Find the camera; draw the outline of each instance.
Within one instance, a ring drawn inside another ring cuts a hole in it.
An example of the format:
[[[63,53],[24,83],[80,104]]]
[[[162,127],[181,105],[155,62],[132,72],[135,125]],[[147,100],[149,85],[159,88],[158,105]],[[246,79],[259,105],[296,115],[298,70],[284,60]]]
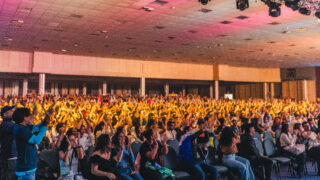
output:
[[[199,1],[202,5],[206,5],[210,0],[199,0]]]

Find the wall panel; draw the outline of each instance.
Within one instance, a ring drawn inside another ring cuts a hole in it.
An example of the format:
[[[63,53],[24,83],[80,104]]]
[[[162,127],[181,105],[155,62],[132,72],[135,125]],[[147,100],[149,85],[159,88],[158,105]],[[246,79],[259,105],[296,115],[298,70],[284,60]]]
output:
[[[28,52],[10,51],[0,51],[0,72],[8,72],[27,73],[31,73],[32,66],[32,62],[33,54]]]
[[[230,81],[252,82],[279,82],[281,81],[280,76],[280,69],[278,68],[259,68],[239,67],[234,67],[226,65],[219,65],[219,80]]]

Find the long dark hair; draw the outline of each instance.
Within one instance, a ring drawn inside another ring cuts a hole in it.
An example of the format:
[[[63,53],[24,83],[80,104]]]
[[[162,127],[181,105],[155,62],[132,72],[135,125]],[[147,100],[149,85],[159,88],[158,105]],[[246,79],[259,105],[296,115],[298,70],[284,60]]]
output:
[[[100,151],[102,153],[106,151],[107,147],[108,146],[110,142],[110,138],[108,134],[103,134],[99,136],[97,140],[96,146],[95,147],[95,151]]]
[[[233,129],[230,127],[225,127],[222,131],[220,138],[220,144],[224,146],[230,146],[232,143],[232,139],[234,136]]]
[[[114,147],[119,147],[120,146],[119,137],[120,134],[124,132],[122,131],[117,131],[112,138],[112,144],[116,146]]]
[[[94,135],[96,135],[97,131],[102,131],[103,129],[104,124],[105,126],[104,122],[100,122],[95,128],[94,131]]]
[[[288,124],[282,124],[281,134],[282,133],[288,134],[289,130],[289,128]]]
[[[152,130],[154,129],[149,128],[151,129],[147,129],[144,135],[147,141],[150,141],[154,131]]]
[[[67,140],[66,139],[66,135],[62,140],[58,149],[60,151],[66,152],[68,149],[69,144]]]

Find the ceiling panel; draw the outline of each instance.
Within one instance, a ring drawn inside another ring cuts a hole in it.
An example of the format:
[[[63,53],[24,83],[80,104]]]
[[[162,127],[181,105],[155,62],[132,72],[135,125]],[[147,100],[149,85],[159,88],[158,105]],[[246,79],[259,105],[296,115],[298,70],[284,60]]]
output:
[[[283,4],[281,17],[275,18],[268,16],[268,7],[260,1],[250,0],[250,8],[244,11],[237,11],[234,0],[215,0],[210,2],[205,7],[196,0],[163,0],[167,3],[160,3],[153,0],[23,0],[0,0],[0,49],[31,51],[48,51],[57,53],[109,57],[132,59],[213,64],[224,64],[240,66],[271,67],[288,67],[311,66],[320,64],[320,22],[314,15],[304,16],[287,8]]]

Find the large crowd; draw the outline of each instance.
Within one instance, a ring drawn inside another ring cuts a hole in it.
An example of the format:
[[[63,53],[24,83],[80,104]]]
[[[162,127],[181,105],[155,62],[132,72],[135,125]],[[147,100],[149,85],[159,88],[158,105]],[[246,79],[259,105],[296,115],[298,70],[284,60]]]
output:
[[[218,100],[193,95],[183,96],[173,94],[169,96],[152,95],[143,97],[135,96],[53,96],[47,95],[41,96],[35,95],[6,97],[0,97],[1,118],[0,133],[1,152],[0,157],[1,179],[73,179],[77,180],[86,179],[132,180],[153,179],[178,179],[189,178],[214,180],[225,174],[220,170],[223,166],[228,168],[228,179],[241,178],[246,180],[263,179],[270,180],[273,169],[279,174],[279,165],[288,163],[293,175],[301,177],[306,173],[306,162],[308,158],[320,166],[320,132],[318,128],[320,108],[316,102],[302,101],[297,101],[293,99],[281,99],[267,100],[259,99],[237,100]],[[320,176],[320,170],[316,175]]]

